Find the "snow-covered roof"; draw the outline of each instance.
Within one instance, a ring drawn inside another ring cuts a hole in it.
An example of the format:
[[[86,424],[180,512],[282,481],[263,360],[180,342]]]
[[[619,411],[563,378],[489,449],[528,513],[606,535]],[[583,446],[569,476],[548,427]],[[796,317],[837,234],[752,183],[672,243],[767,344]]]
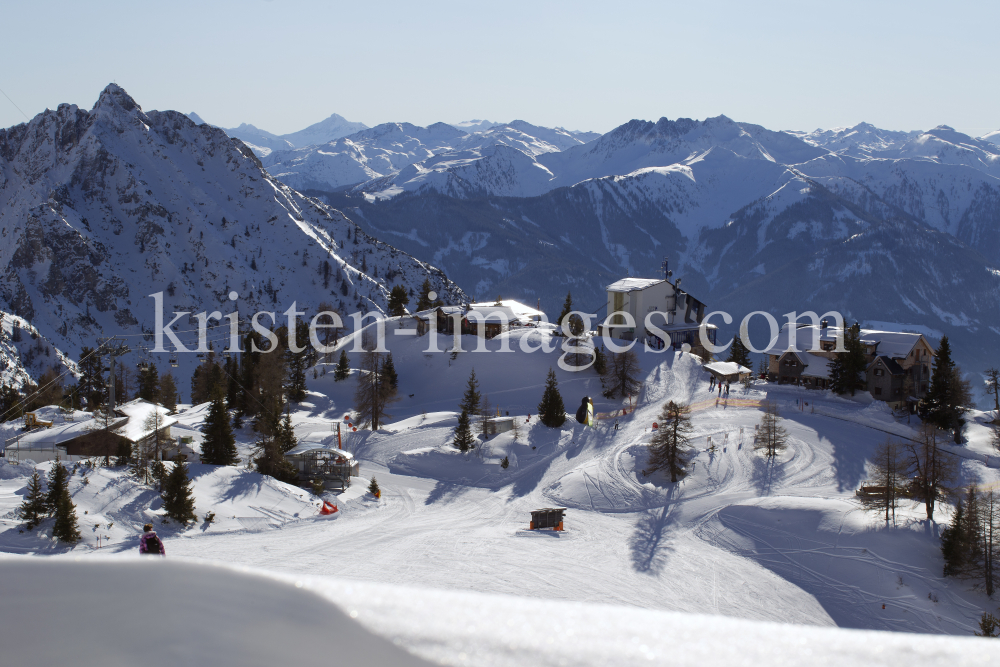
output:
[[[751,370],[735,362],[712,362],[704,366],[704,368],[719,375],[733,375],[752,372]]]
[[[302,442],[294,448],[285,453],[285,456],[300,456],[309,452],[318,451],[327,452],[331,454],[335,454],[349,460],[354,458],[353,454],[344,449],[337,449],[335,445],[328,443]]]
[[[154,430],[147,427],[146,422],[148,418],[156,412],[161,416],[159,427],[161,429],[177,423],[177,419],[168,415],[169,410],[163,406],[149,402],[143,399],[136,399],[115,407],[117,411],[129,419],[120,430],[119,433],[130,441],[135,442],[151,434]]]
[[[906,372],[895,360],[888,356],[884,355],[879,355],[869,364],[868,369],[880,362],[884,365],[891,375],[905,375]]]
[[[503,300],[496,302],[476,303],[470,305],[470,312],[478,312],[484,317],[488,317],[493,314],[501,314],[505,316],[509,322],[518,321],[531,321],[545,316],[544,312],[513,300]]]
[[[664,279],[654,279],[632,278],[630,277],[619,280],[607,286],[606,290],[610,292],[627,292],[644,289],[653,285],[664,282]]]
[[[34,446],[55,446],[85,435],[98,427],[97,423],[92,419],[92,415],[87,414],[86,418],[78,419],[72,422],[54,422],[51,428],[41,428],[28,433],[24,433],[17,441],[21,447]],[[118,426],[125,423],[125,418],[119,418],[111,425]],[[15,447],[14,441],[10,441],[9,446]],[[43,415],[39,414],[40,420]]]
[[[877,345],[876,353],[894,358],[905,358],[923,336],[918,333],[877,331],[862,329],[859,338],[868,345]],[[833,342],[841,331],[840,328],[831,327],[823,328],[808,325],[796,328],[796,349],[802,351],[818,349],[820,341]],[[789,349],[789,328],[786,324],[780,331],[775,341],[764,353],[771,355],[780,355]]]

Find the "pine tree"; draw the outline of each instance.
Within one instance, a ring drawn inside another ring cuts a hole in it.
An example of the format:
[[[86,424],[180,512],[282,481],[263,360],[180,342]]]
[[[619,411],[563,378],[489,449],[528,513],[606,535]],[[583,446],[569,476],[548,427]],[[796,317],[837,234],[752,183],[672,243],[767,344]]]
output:
[[[48,489],[45,499],[45,507],[48,513],[55,513],[59,500],[64,490],[67,489],[68,479],[67,471],[58,458],[57,458],[50,471],[47,480]]]
[[[370,481],[368,488],[369,493],[373,495],[378,498],[381,494],[380,488],[375,477],[373,476]]]
[[[650,468],[643,473],[648,474],[662,469],[669,471],[671,483],[675,483],[687,474],[687,466],[690,461],[689,434],[693,428],[690,418],[690,410],[688,406],[671,401],[664,406],[659,416],[658,428],[649,443],[650,455]]]
[[[929,389],[924,399],[921,403],[920,416],[924,422],[933,424],[943,430],[949,430],[955,427],[955,423],[960,416],[955,414],[955,407],[952,403],[954,390],[953,383],[955,378],[954,363],[951,357],[950,343],[947,336],[943,336],[940,343],[934,359],[932,377]]]
[[[550,368],[547,377],[542,399],[538,406],[538,410],[539,420],[545,425],[552,428],[557,428],[562,426],[566,419],[564,403],[558,389],[558,384],[556,375],[553,369]]]
[[[479,384],[473,367],[467,382],[467,387],[460,405],[460,410],[470,415],[478,414],[481,398],[481,394],[479,390]]]
[[[430,300],[429,293],[434,290],[428,278],[426,278],[420,289],[419,296],[416,308],[418,312],[442,305],[441,299]]]
[[[943,450],[936,428],[930,424],[923,424],[920,430],[920,438],[916,441],[907,441],[904,445],[907,452],[908,467],[912,474],[911,486],[913,499],[925,503],[927,519],[932,521],[936,502],[949,494],[952,484],[958,473],[956,457],[952,454]],[[967,512],[973,509],[967,504]]]
[[[464,453],[473,447],[475,440],[472,434],[468,412],[464,408],[458,419],[458,423],[455,429],[453,442],[454,446]]]
[[[221,388],[216,388],[207,416],[201,430],[204,435],[202,446],[201,462],[213,465],[235,465],[239,460],[231,424]]]
[[[391,351],[387,356],[384,361],[382,372],[385,379],[394,390],[398,388],[398,375],[395,370]]]
[[[348,378],[350,374],[350,367],[348,358],[345,349],[342,349],[338,363],[335,368],[334,377],[335,382],[339,382]]]
[[[763,450],[768,458],[774,457],[787,446],[788,432],[781,424],[782,419],[779,415],[777,403],[768,401],[764,405],[764,411],[759,426],[755,442],[755,449]]]
[[[24,520],[28,530],[34,529],[42,520],[47,513],[46,498],[43,492],[39,473],[35,471],[29,481],[26,494],[23,501],[18,510],[20,518]]]
[[[251,457],[255,469],[260,473],[288,483],[296,483],[298,479],[298,472],[286,458],[283,448],[287,435],[281,433],[283,427],[279,419],[268,412],[261,415],[258,438],[255,442]]]
[[[607,358],[603,346],[597,346],[595,343],[594,350],[594,361],[593,368],[598,375],[603,377],[607,372]]]
[[[107,389],[103,377],[103,360],[100,354],[87,347],[82,347],[78,367],[81,374],[77,383],[80,394],[87,402],[87,408],[92,412],[97,408],[105,403],[107,395]]]
[[[167,516],[183,525],[190,521],[194,521],[197,519],[194,509],[194,500],[187,468],[185,462],[177,461],[164,481],[162,494],[163,506]]]
[[[298,403],[302,402],[307,397],[306,364],[307,362],[305,353],[293,353],[289,352],[287,360],[287,369],[286,394],[289,400]]]
[[[177,395],[177,389],[175,379],[171,373],[168,373],[160,379],[160,403],[171,412],[176,411]]]
[[[995,407],[994,419],[1000,423],[1000,369],[992,367],[983,372],[985,383],[984,387],[985,395],[994,399]]]
[[[365,351],[362,356],[362,362],[354,397],[354,408],[359,423],[370,426],[373,431],[378,429],[391,415],[386,412],[388,405],[395,400],[396,390],[389,382],[384,372],[384,358],[382,354],[374,351]]]
[[[159,376],[157,367],[153,364],[149,364],[140,370],[138,382],[138,397],[150,402],[158,403],[160,399],[161,389]]]
[[[859,380],[859,375],[865,371],[867,364],[864,345],[860,339],[860,325],[856,323],[851,327],[844,330],[844,344],[845,352],[837,353],[830,366],[831,389],[839,394],[849,393],[853,396],[856,392]]]
[[[994,617],[990,612],[984,612],[981,617],[979,624],[979,631],[974,633],[976,636],[985,637],[1000,637],[1000,618]]]
[[[53,536],[61,541],[72,543],[79,541],[81,537],[78,527],[75,505],[72,501],[68,488],[64,486],[57,500],[55,510],[55,522],[53,528]]]
[[[864,509],[872,511],[884,512],[886,524],[892,519],[895,524],[895,509],[899,506],[900,494],[906,478],[906,470],[905,453],[902,446],[897,442],[890,439],[877,446],[872,456],[870,472],[868,477],[872,487],[881,488],[882,492],[870,492],[859,496],[859,500]]]
[[[727,362],[734,362],[749,369],[753,369],[749,351],[746,347],[740,335],[734,335]]]
[[[570,328],[569,323],[564,321],[566,318],[573,309],[571,292],[568,292],[564,304],[557,321],[557,324],[561,326],[565,326],[567,330]]]
[[[402,285],[397,285],[392,288],[387,305],[388,314],[393,317],[398,317],[406,314],[405,306],[409,303],[409,297],[406,288]]]
[[[623,399],[637,394],[642,385],[638,378],[640,368],[636,352],[630,349],[624,352],[610,354],[610,360],[606,372],[602,377],[603,395],[611,399],[618,398]]]
[[[966,538],[964,532],[965,516],[964,505],[961,499],[959,499],[950,524],[941,533],[941,550],[945,562],[942,576],[956,576],[965,570],[965,557],[967,553]]]
[[[289,452],[298,445],[298,441],[294,433],[294,429],[290,417],[290,413],[286,411],[277,431],[276,436],[279,446],[283,454]]]
[[[154,460],[150,467],[150,475],[158,490],[162,491],[163,489],[164,481],[167,476],[166,467],[162,460]]]

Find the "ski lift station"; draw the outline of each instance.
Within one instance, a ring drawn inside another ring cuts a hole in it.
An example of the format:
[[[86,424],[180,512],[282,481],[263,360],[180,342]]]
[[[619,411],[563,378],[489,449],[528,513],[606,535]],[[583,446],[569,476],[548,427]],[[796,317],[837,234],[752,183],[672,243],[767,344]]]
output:
[[[321,480],[326,489],[347,489],[351,483],[351,476],[359,476],[359,464],[351,453],[335,446],[310,442],[305,442],[286,452],[285,456],[295,467],[298,472],[298,482],[303,485],[308,484],[315,480]]]

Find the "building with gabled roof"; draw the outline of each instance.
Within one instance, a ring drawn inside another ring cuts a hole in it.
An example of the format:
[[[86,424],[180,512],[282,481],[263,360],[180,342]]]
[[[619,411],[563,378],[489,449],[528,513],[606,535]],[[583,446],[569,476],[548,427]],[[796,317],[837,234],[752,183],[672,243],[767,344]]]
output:
[[[651,279],[627,277],[606,286],[608,319],[598,329],[600,335],[625,340],[645,341],[655,348],[669,346],[680,349],[685,343],[695,350],[702,347],[699,334],[699,329],[705,314],[705,304],[680,288],[681,280]],[[666,340],[646,327],[646,317],[655,311],[662,314],[651,318],[650,322],[665,334]],[[716,343],[716,326],[709,324],[705,326],[707,336],[712,343]],[[630,325],[627,315],[633,320]]]
[[[870,329],[860,329],[860,340],[864,347],[868,365],[864,378],[859,380],[877,400],[885,401],[895,408],[901,407],[908,402],[914,404],[926,394],[930,383],[932,362],[935,351],[924,335],[919,333],[885,331]],[[785,324],[774,341],[765,352],[769,359],[769,378],[780,383],[791,383],[813,388],[829,388],[829,364],[836,356],[835,347],[844,330],[822,323],[818,326],[804,324],[795,328],[794,350],[790,344],[790,326]]]

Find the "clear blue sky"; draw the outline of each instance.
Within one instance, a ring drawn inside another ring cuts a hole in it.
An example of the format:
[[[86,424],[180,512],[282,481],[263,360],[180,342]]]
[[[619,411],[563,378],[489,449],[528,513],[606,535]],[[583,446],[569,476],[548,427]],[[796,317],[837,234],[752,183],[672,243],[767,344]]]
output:
[[[812,2],[678,2],[576,1],[436,2],[432,0],[336,3],[307,1],[173,2],[3,2],[0,87],[29,117],[65,101],[89,108],[108,81],[122,85],[146,109],[194,110],[209,122],[227,127],[246,122],[279,134],[298,130],[335,112],[368,125],[403,120],[421,125],[478,118],[505,121],[521,119],[541,125],[607,131],[633,118],[703,118],[720,114],[777,129],[813,129],[867,121],[888,129],[925,129],[945,123],[976,136],[1000,128],[997,31],[1000,26],[999,2]],[[25,120],[11,103],[0,95],[0,128]]]

